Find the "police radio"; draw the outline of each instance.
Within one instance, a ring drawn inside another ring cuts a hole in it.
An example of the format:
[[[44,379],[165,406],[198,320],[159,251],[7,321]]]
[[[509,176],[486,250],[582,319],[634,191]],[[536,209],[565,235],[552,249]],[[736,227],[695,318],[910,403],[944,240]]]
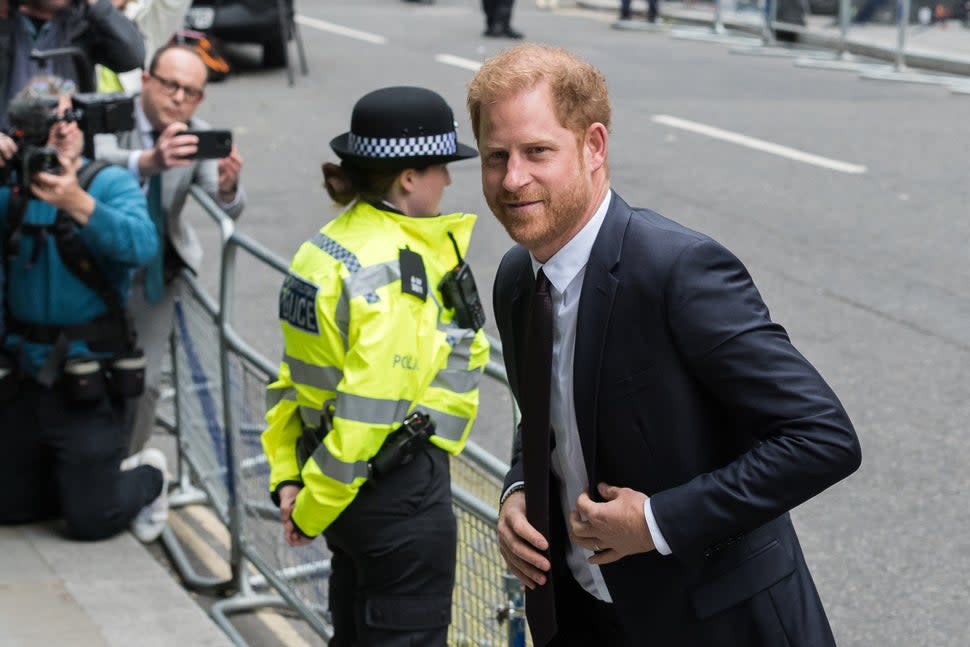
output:
[[[445,307],[454,309],[455,313],[454,319],[460,327],[475,330],[481,329],[486,319],[474,278],[470,267],[463,259],[460,253],[458,245],[450,230],[448,235],[452,242],[458,259],[457,265],[444,275],[439,284],[438,288],[442,295]]]

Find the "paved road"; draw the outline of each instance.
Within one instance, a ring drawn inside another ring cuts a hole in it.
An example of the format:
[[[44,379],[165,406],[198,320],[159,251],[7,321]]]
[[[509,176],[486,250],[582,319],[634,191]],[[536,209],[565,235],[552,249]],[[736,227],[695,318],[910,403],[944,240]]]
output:
[[[613,184],[628,202],[653,208],[722,241],[748,265],[776,319],[787,327],[797,347],[820,368],[845,403],[863,441],[864,465],[856,475],[795,511],[796,523],[840,645],[967,645],[970,520],[966,514],[970,465],[968,360],[970,356],[970,263],[968,259],[970,184],[967,172],[970,99],[938,88],[864,81],[843,73],[794,68],[789,61],[735,56],[721,45],[674,40],[665,35],[609,30],[605,15],[568,9],[548,14],[523,1],[516,10],[515,25],[531,38],[566,46],[604,70],[615,106],[610,160]],[[476,1],[442,0],[430,7],[392,0],[332,0],[299,3],[311,74],[289,89],[282,74],[256,69],[257,52],[244,47],[232,51],[238,70],[226,83],[212,87],[202,114],[214,124],[233,128],[246,160],[244,176],[251,203],[239,226],[284,257],[336,213],[320,185],[319,163],[333,159],[328,140],[348,127],[351,106],[362,93],[383,85],[418,84],[436,89],[457,109],[460,137],[470,140],[469,119],[462,108],[471,66],[508,43],[481,38],[482,20]],[[470,257],[483,292],[490,294],[495,266],[510,242],[481,199],[477,164],[455,163],[444,209],[472,211],[482,215]],[[280,354],[275,318],[278,277],[247,262],[237,291],[243,333],[271,358]],[[503,412],[476,425],[476,440],[504,458],[509,450],[508,397],[492,388],[486,412]],[[339,32],[334,25],[365,33]]]

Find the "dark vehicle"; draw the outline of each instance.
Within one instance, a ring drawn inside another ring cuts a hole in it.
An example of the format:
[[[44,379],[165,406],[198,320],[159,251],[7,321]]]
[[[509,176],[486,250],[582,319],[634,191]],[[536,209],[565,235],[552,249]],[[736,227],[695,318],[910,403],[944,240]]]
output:
[[[281,3],[277,0],[194,0],[186,17],[186,26],[191,29],[207,33],[225,42],[259,43],[263,48],[262,64],[268,67],[280,67],[284,65],[287,42],[283,38],[280,4],[283,8],[283,20],[287,20],[291,27],[293,18],[293,0],[285,0]],[[290,39],[294,30],[288,29]]]

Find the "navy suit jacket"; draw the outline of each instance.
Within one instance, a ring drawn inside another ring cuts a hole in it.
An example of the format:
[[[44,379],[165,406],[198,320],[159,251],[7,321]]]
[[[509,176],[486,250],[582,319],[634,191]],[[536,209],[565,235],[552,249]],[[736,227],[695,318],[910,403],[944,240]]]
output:
[[[593,499],[598,481],[647,493],[656,521],[673,554],[667,557],[654,552],[627,557],[601,569],[622,622],[630,633],[655,645],[831,645],[833,638],[787,511],[857,470],[861,457],[857,436],[839,400],[811,364],[793,347],[784,329],[773,321],[745,266],[719,243],[648,210],[630,208],[615,192],[589,259],[580,298],[573,373],[576,417]],[[520,245],[507,252],[496,274],[494,308],[511,388],[521,405],[519,378],[534,278],[528,252]],[[556,495],[551,496],[553,576],[569,576],[564,560],[565,525]],[[519,429],[505,486],[524,479]]]

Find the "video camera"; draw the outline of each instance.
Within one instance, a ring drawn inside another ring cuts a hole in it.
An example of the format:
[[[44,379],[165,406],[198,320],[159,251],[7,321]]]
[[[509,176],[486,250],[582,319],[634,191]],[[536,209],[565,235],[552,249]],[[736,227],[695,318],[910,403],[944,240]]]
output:
[[[134,105],[133,98],[120,93],[102,94],[90,93],[72,95],[72,107],[62,115],[57,114],[58,99],[54,97],[37,97],[19,98],[10,102],[8,115],[11,126],[7,133],[17,145],[18,151],[5,167],[0,167],[0,186],[12,186],[18,184],[26,188],[30,185],[32,176],[38,172],[59,174],[63,170],[59,163],[57,150],[46,145],[51,127],[60,121],[76,122],[84,137],[84,155],[90,158],[94,157],[94,136],[103,133],[112,133],[134,129]]]

